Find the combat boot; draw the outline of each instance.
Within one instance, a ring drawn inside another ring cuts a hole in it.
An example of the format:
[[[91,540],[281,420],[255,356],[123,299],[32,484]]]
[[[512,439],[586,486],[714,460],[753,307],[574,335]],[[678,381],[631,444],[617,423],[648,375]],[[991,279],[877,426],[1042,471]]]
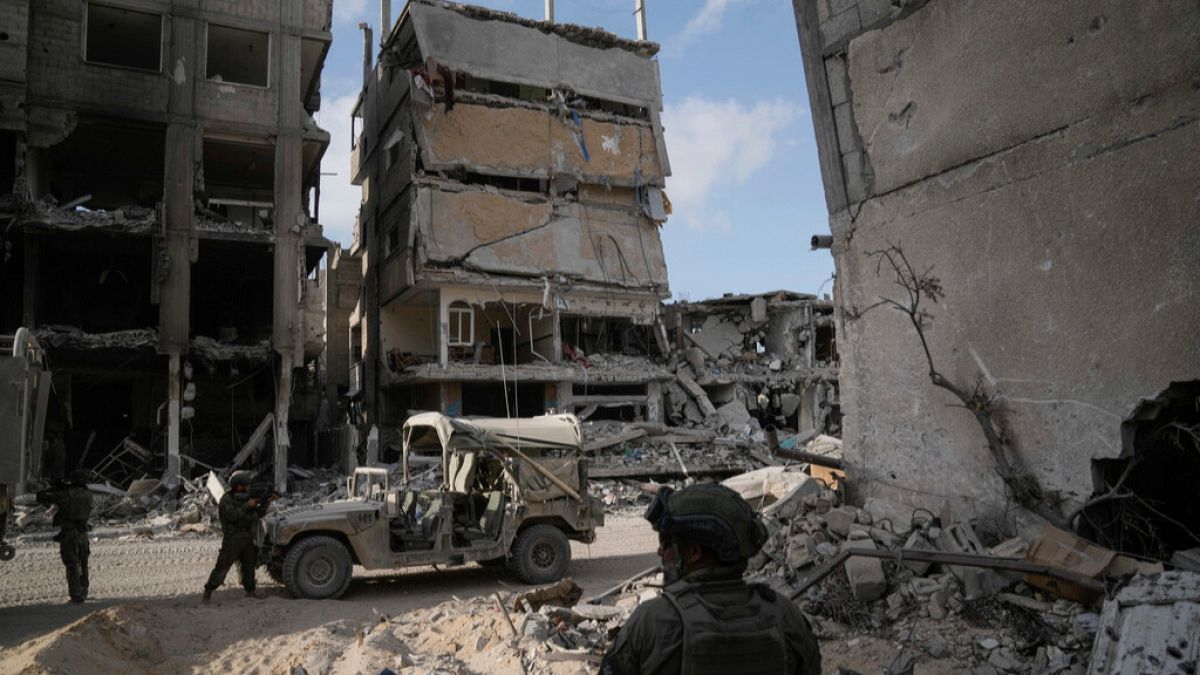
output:
[[[205,588],[203,592],[202,603],[207,604],[211,602],[211,600],[213,591],[211,589]]]
[[[247,598],[260,599],[264,599],[265,595],[262,594],[256,590],[252,589],[248,589],[245,591],[245,595]]]

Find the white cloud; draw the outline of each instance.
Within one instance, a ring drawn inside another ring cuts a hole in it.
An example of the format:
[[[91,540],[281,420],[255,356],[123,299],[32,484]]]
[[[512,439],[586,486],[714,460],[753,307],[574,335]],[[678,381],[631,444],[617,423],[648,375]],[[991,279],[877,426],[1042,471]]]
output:
[[[670,48],[675,52],[682,51],[684,47],[699,37],[713,33],[720,29],[725,14],[733,5],[740,4],[746,0],[706,0],[701,8],[687,23],[672,43]]]
[[[356,22],[372,18],[368,16],[370,9],[378,4],[374,2],[370,3],[371,7],[369,9],[367,0],[336,0],[334,3],[334,20],[338,22]]]
[[[727,213],[709,208],[709,197],[719,185],[742,184],[771,161],[780,142],[779,135],[796,116],[796,104],[781,99],[755,102],[749,109],[735,100],[717,101],[689,96],[679,104],[664,106],[663,121],[668,154],[673,172],[667,184],[675,215],[693,228],[728,229],[731,219]]]
[[[341,244],[348,249],[353,237],[353,223],[361,201],[361,188],[350,183],[350,116],[358,93],[323,101],[321,110],[317,115],[318,124],[331,134],[331,141],[322,161],[321,172],[337,174],[322,176],[321,185],[320,219],[326,237]]]

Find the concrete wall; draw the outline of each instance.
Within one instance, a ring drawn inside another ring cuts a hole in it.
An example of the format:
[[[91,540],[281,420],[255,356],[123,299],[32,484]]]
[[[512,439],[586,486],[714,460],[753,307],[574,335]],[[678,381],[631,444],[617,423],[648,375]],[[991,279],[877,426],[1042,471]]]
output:
[[[1044,485],[1075,501],[1093,492],[1091,460],[1119,455],[1120,425],[1141,397],[1153,395],[1173,381],[1200,378],[1200,227],[1200,95],[1200,4],[1183,0],[1147,3],[1071,0],[1062,2],[929,0],[896,7],[880,0],[794,0],[834,240],[847,460],[861,495],[889,494],[932,503],[963,494],[987,512],[1002,509],[1006,499],[976,421],[947,393],[931,386],[915,332],[899,314],[878,308],[855,320],[850,317],[881,297],[902,294],[867,253],[895,243],[919,269],[931,266],[945,287],[945,301],[930,307],[930,345],[938,370],[969,389],[978,376],[996,396],[1012,446]]]
[[[558,203],[536,194],[500,193],[472,187],[454,186],[450,191],[426,184],[415,190],[414,215],[423,260],[439,264],[455,262],[475,271],[533,276],[560,273],[589,281],[616,286],[667,289],[667,273],[659,231],[643,217],[615,209],[593,214],[577,203]]]

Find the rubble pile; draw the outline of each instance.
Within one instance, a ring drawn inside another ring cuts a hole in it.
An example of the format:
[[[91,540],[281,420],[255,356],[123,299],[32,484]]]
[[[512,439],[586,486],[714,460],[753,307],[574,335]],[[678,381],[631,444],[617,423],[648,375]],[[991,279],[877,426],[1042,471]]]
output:
[[[1014,537],[985,546],[971,521],[955,517],[948,509],[941,515],[870,499],[862,509],[844,504],[841,491],[795,467],[768,467],[724,481],[759,509],[771,535],[760,554],[750,561],[747,579],[763,582],[798,601],[832,656],[855,651],[847,645],[865,636],[886,640],[896,648],[886,672],[906,672],[902,665],[933,660],[976,673],[1083,673],[1098,629],[1098,603],[1104,597],[1102,579],[1111,584],[1162,572],[1162,565],[1139,562],[1095,546],[1048,525],[1031,541]],[[848,550],[897,551],[895,559],[842,555]],[[1024,563],[1041,565],[1052,572],[1042,573],[1012,571],[1012,567]],[[919,560],[913,551],[946,556],[944,563]],[[985,561],[968,566],[952,564],[954,554]],[[1053,570],[1095,583],[1086,585],[1054,577]]]
[[[156,537],[171,537],[189,533],[202,534],[220,530],[217,503],[225,488],[225,481],[209,472],[192,480],[177,478],[166,481],[150,478],[136,479],[124,491],[106,482],[88,484],[93,498],[91,525],[97,536]],[[290,491],[276,500],[276,507],[282,509],[333,501],[347,497],[345,479],[338,471],[330,469],[304,469],[289,467]],[[56,529],[52,525],[55,508],[35,503],[33,494],[18,496],[15,501],[14,532],[17,536],[45,536]]]

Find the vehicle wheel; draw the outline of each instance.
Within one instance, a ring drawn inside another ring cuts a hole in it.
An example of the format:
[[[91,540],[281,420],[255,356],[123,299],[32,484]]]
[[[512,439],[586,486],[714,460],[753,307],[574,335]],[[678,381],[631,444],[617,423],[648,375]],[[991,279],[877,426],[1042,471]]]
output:
[[[323,599],[340,597],[348,587],[352,574],[352,562],[349,552],[341,542],[329,536],[313,536],[304,539],[292,546],[285,556],[282,568],[282,581],[294,598]]]
[[[524,582],[531,584],[543,584],[559,580],[566,573],[571,557],[571,551],[568,540],[561,530],[551,525],[540,524],[531,526],[519,532],[514,542],[508,562],[509,569]]]
[[[496,558],[476,561],[479,566],[486,568],[493,568],[504,567],[507,563],[507,558],[504,556]]]

